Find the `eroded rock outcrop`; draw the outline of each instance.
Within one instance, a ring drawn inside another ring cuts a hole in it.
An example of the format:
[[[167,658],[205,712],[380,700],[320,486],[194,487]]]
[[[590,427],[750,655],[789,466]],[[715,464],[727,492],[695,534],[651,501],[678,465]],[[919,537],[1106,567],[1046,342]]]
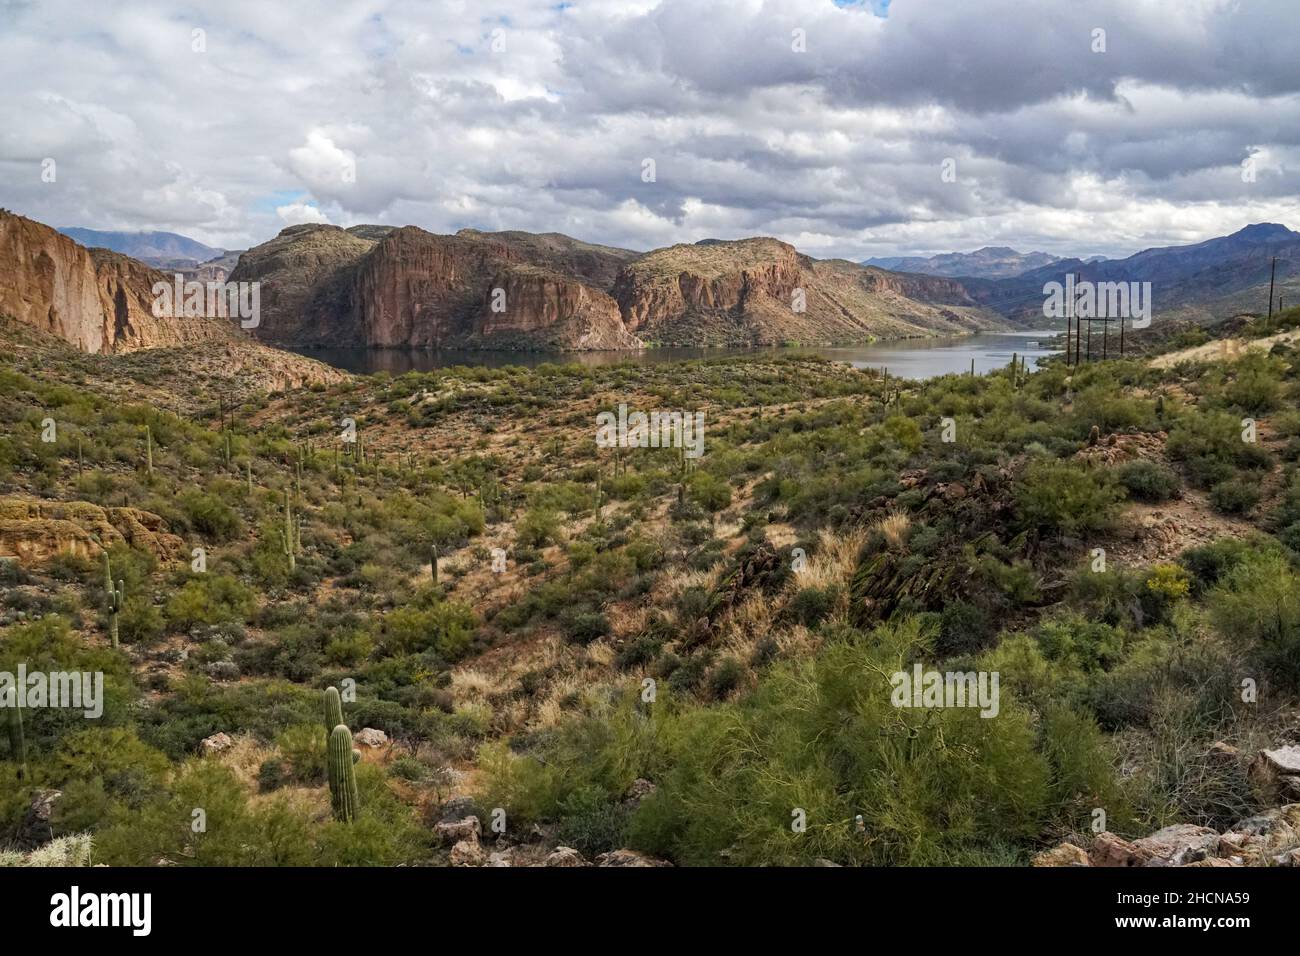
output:
[[[493,310],[490,296],[486,308],[479,313],[472,331],[476,340],[508,347],[541,346],[564,349],[596,350],[640,348],[642,343],[625,328],[616,301],[604,293],[573,279],[540,270],[524,267],[504,272],[492,278],[491,289],[502,289],[504,309],[499,312]]]
[[[100,249],[90,250],[46,225],[0,209],[0,313],[91,353],[115,353],[147,348],[228,339],[237,335],[234,325],[226,320],[153,315],[154,284],[172,281],[165,275],[131,258]]]
[[[104,507],[88,502],[58,502],[12,498],[0,499],[0,556],[15,557],[23,566],[42,564],[58,554],[68,554],[91,559],[116,543],[123,542],[134,548],[148,551],[165,561],[183,556],[186,550],[182,538],[168,531],[164,520],[156,514],[128,507]]]

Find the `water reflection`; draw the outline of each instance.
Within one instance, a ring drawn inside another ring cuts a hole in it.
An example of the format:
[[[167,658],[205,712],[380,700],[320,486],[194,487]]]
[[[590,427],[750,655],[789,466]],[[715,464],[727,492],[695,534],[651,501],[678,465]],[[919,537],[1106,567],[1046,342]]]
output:
[[[977,375],[1007,366],[1015,353],[1027,359],[1030,368],[1055,351],[1045,345],[1053,332],[1016,332],[1008,333],[984,333],[961,337],[900,340],[853,347],[761,348],[666,348],[635,351],[585,352],[541,352],[372,348],[294,349],[298,353],[357,374],[387,372],[394,375],[457,366],[482,366],[494,368],[509,366],[535,367],[546,363],[600,366],[624,363],[652,363],[740,357],[756,357],[811,353],[864,368],[887,367],[892,375],[914,379],[970,370],[972,359]]]

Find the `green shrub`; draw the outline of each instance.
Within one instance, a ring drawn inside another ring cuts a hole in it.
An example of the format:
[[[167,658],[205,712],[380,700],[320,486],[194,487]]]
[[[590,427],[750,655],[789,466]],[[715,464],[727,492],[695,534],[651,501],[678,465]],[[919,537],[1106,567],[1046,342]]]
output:
[[[1300,578],[1285,557],[1276,552],[1265,552],[1246,557],[1225,574],[1221,582],[1206,598],[1212,621],[1224,639],[1238,646],[1245,645],[1256,659],[1283,688],[1292,691],[1300,689]]]
[[[1119,483],[1125,488],[1131,498],[1148,503],[1158,503],[1170,500],[1179,496],[1181,489],[1181,481],[1170,469],[1150,461],[1139,459],[1121,465],[1116,472]]]
[[[820,588],[806,587],[796,592],[789,605],[789,611],[794,620],[808,627],[814,627],[830,615],[839,599],[839,594],[837,588]]]
[[[731,504],[731,490],[726,482],[706,472],[695,472],[687,479],[687,486],[691,500],[709,512],[718,512]]]
[[[1108,474],[1099,470],[1089,470],[1071,463],[1056,461],[1036,461],[1029,464],[1016,487],[1018,507],[1021,521],[1025,526],[1045,531],[1072,535],[1101,529],[1107,526],[1115,513],[1121,494]]]
[[[1226,514],[1242,515],[1249,512],[1255,508],[1262,496],[1257,483],[1238,478],[1215,484],[1210,492],[1210,500],[1215,509]]]
[[[430,608],[401,607],[378,619],[378,644],[388,654],[402,654],[432,649],[445,659],[455,660],[465,653],[473,639],[476,623],[474,614],[467,606],[457,602],[437,602]]]
[[[194,576],[166,603],[166,620],[174,629],[185,630],[196,625],[216,625],[234,622],[245,623],[250,619],[255,607],[255,598],[251,589],[231,576],[208,573]]]

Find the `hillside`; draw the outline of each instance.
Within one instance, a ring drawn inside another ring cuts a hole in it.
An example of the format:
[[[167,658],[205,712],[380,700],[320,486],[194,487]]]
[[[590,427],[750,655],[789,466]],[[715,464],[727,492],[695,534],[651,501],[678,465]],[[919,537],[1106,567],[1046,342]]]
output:
[[[774,238],[678,245],[650,252],[623,268],[612,290],[628,329],[643,338],[670,345],[767,345],[791,342],[814,344],[862,342],[873,337],[890,338],[961,332],[1001,326],[997,318],[979,309],[958,284],[947,280],[894,274],[838,260],[813,260]],[[802,308],[795,307],[802,294]]]
[[[57,230],[84,246],[107,249],[153,265],[182,261],[197,264],[220,257],[224,252],[177,233],[156,231],[138,232],[104,231],[78,227],[65,227]]]
[[[1086,262],[1076,259],[1062,260],[1011,279],[963,281],[973,299],[1020,324],[1042,327],[1043,284],[1052,281],[1063,282],[1067,271],[1093,282],[1151,282],[1154,314],[1164,319],[1186,318],[1201,322],[1244,311],[1267,312],[1271,259],[1277,257],[1277,289],[1275,293],[1300,302],[1300,234],[1278,224],[1261,223],[1248,226],[1233,234],[1190,245],[1148,249],[1125,258]]]
[[[86,356],[17,326],[0,378],[0,548],[0,670],[36,655],[50,667],[104,671],[108,689],[104,721],[88,725],[48,711],[28,713],[22,755],[0,744],[0,832],[18,849],[89,832],[96,861],[116,865],[1026,865],[1293,865],[1300,852],[1293,759],[1300,723],[1300,429],[1296,354],[1281,341],[1222,360],[1122,361],[907,382],[801,357],[594,367],[463,369],[390,377],[321,376],[279,395],[236,379],[201,349]],[[705,414],[704,456],[686,459],[676,448],[598,448],[595,415],[622,404]],[[897,706],[889,675],[918,667],[1000,674],[998,712]],[[356,745],[359,810],[343,821],[328,799],[322,691],[356,682],[340,711]],[[730,261],[699,260],[700,302],[730,290]],[[1300,329],[1299,309],[1235,331],[1251,341]],[[221,809],[203,835],[173,824],[196,806]],[[106,605],[104,554],[124,596],[116,614]],[[357,445],[339,444],[343,418],[357,424]],[[1258,441],[1241,441],[1244,416],[1258,422]],[[57,441],[41,441],[44,418],[57,423]],[[749,275],[772,253],[749,249]],[[791,829],[792,808],[805,812],[807,830]]]
[[[231,279],[262,280],[265,319],[257,334],[265,341],[283,345],[407,346],[584,349],[628,349],[648,344],[725,345],[850,342],[1003,327],[1000,319],[977,306],[958,284],[943,280],[897,275],[840,261],[820,262],[798,254],[792,247],[771,238],[677,246],[645,254],[586,243],[563,235],[466,230],[444,237],[410,226],[371,237],[325,226],[298,226],[245,253]],[[803,289],[805,310],[796,311],[794,289]]]
[[[984,247],[971,253],[948,253],[931,256],[877,257],[864,260],[861,264],[892,271],[951,277],[1008,278],[1058,262],[1061,257],[1041,252],[1021,253],[1008,247]]]

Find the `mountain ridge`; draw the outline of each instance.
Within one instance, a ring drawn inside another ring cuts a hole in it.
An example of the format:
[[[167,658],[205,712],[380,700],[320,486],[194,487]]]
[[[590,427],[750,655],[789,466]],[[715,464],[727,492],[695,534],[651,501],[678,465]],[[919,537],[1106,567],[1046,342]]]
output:
[[[998,316],[976,304],[960,285],[939,277],[901,276],[842,260],[816,260],[777,239],[766,237],[676,245],[643,253],[590,243],[557,233],[491,232],[465,228],[452,235],[433,234],[413,225],[392,229],[373,242],[335,226],[294,226],[242,254],[231,281],[258,280],[273,287],[263,299],[266,319],[256,333],[263,341],[289,346],[467,347],[584,349],[632,349],[654,344],[709,346],[863,342],[875,338],[958,333],[1006,326]]]

